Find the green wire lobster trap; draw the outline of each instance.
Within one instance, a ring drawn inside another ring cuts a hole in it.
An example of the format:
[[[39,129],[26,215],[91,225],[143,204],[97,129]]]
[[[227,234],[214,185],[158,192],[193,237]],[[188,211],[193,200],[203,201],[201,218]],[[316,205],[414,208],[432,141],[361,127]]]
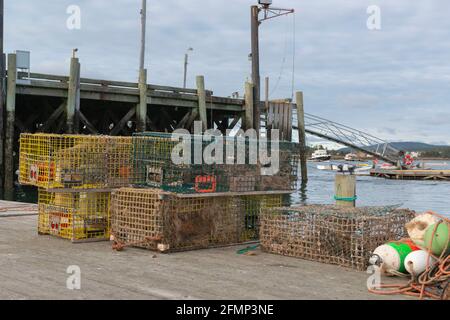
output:
[[[199,193],[242,192],[267,191],[281,191],[296,190],[298,186],[299,144],[281,141],[276,143],[272,141],[267,142],[267,155],[270,154],[269,161],[261,161],[261,144],[258,140],[238,137],[209,136],[201,135],[185,135],[182,141],[169,134],[159,133],[142,133],[133,135],[133,161],[134,185],[141,187],[159,188],[165,191],[190,194]],[[177,160],[182,159],[182,161],[174,161],[174,156]]]

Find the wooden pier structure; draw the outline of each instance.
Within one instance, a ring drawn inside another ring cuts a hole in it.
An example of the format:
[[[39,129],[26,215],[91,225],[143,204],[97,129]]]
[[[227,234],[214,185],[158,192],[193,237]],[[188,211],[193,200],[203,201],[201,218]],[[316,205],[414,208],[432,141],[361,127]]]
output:
[[[6,109],[3,116],[5,134],[2,133],[4,157],[0,157],[0,188],[4,185],[4,199],[13,200],[13,191],[19,151],[18,139],[21,133],[67,133],[117,135],[130,135],[136,132],[150,131],[169,132],[182,128],[192,131],[194,121],[202,121],[204,129],[216,128],[223,133],[239,125],[243,129],[254,128],[254,89],[252,83],[245,83],[245,97],[241,99],[215,96],[213,92],[205,89],[205,80],[203,76],[197,76],[196,81],[197,88],[190,89],[148,84],[146,75],[139,74],[139,83],[81,78],[79,57],[72,57],[70,63],[70,76],[64,76],[35,73],[30,74],[17,71],[16,54],[8,54]],[[280,129],[283,136],[291,138],[292,129],[292,109],[296,105],[291,103],[284,104],[274,103],[270,104],[271,116],[270,128]],[[263,101],[257,104],[261,111],[263,122],[268,110]],[[301,167],[306,180],[306,157],[305,162]],[[300,100],[301,112],[303,115],[303,101]],[[303,100],[302,94],[296,96]]]
[[[450,181],[450,170],[393,170],[373,169],[370,174],[375,177],[380,177],[388,179],[407,180],[433,180]]]

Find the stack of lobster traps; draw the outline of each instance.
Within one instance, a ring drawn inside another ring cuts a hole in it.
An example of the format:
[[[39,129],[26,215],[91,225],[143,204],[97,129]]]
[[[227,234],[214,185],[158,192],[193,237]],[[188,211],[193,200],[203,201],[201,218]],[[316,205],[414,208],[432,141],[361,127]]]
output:
[[[38,233],[47,234],[78,242],[106,240],[110,239],[110,205],[112,189],[129,185],[132,172],[131,154],[132,142],[131,137],[89,136],[75,135],[40,134],[21,134],[20,141],[19,181],[22,185],[31,185],[39,188],[39,214]]]
[[[128,137],[40,134],[22,134],[20,140],[20,168],[19,183],[39,187],[39,217],[38,230],[40,234],[52,235],[77,242],[113,239],[116,250],[131,246],[166,252],[196,249],[250,242],[259,239],[260,214],[263,209],[281,207],[289,198],[289,194],[296,190],[299,159],[298,145],[293,143],[265,141],[264,147],[249,138],[187,135],[182,138],[162,133],[143,133]]]
[[[297,187],[298,158],[297,145],[283,142],[275,143],[268,142],[273,161],[263,163],[257,159],[250,159],[258,153],[258,149],[252,150],[254,143],[247,138],[188,135],[180,139],[164,133],[140,133],[133,136],[133,188],[123,188],[113,193],[112,200],[112,232],[116,249],[132,246],[165,252],[190,250],[250,242],[259,239],[259,220],[261,209],[283,206],[283,202]],[[276,166],[276,170],[270,173],[271,165]]]

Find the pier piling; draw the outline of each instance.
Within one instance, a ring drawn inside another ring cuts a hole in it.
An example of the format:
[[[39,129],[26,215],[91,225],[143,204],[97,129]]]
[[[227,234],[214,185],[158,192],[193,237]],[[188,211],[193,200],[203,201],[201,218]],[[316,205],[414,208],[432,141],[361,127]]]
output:
[[[356,175],[351,175],[337,174],[335,178],[335,198],[337,206],[348,207],[356,207]]]
[[[79,132],[80,91],[80,66],[79,59],[73,56],[71,59],[69,80],[68,91],[68,95],[66,107],[66,132],[71,134]]]
[[[245,114],[244,119],[245,119],[244,123],[244,127],[246,130],[251,129],[254,127],[253,122],[253,115],[254,99],[253,95],[254,91],[253,84],[249,82],[245,82],[245,102],[244,106],[245,110]]]
[[[300,157],[301,175],[302,183],[306,183],[308,181],[307,170],[306,146],[305,124],[304,113],[303,92],[297,92],[296,94],[297,116],[299,136],[299,142],[301,150],[300,151]]]
[[[17,71],[16,64],[16,54],[9,54],[8,59],[7,91],[6,116],[5,148],[5,160],[4,189],[4,196],[6,200],[12,201],[14,197],[14,143],[15,115]]]
[[[205,83],[204,76],[201,76],[201,75],[196,77],[198,99],[198,102],[200,119],[202,122],[203,126],[203,130],[206,130],[208,127],[207,117],[206,106],[206,98]]]
[[[148,99],[147,93],[148,89],[147,80],[147,69],[141,69],[139,76],[139,91],[140,99],[136,109],[137,129],[140,132],[145,132],[147,128],[146,124],[147,120],[147,97]]]

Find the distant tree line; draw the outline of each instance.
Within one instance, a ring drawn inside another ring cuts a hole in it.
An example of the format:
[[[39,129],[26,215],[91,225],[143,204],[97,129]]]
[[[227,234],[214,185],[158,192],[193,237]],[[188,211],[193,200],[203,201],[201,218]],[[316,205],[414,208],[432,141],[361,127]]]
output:
[[[445,158],[450,159],[450,147],[438,147],[424,151],[423,150],[420,154],[421,157],[426,158]]]

